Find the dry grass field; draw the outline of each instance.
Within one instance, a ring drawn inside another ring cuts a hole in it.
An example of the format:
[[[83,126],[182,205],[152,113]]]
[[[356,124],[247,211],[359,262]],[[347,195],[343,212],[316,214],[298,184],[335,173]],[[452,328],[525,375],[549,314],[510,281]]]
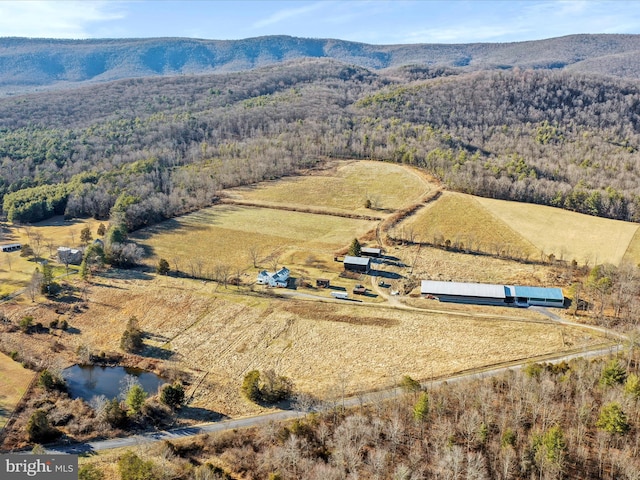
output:
[[[35,374],[33,371],[23,368],[21,364],[13,360],[0,352],[0,428],[3,427],[14,408],[24,393],[27,387]]]
[[[433,248],[421,248],[419,253],[416,246],[400,248],[397,254],[412,261],[416,258],[413,273],[417,278],[432,280],[508,284],[517,284],[551,286],[557,286],[559,282],[559,270],[553,267],[535,264],[527,264],[480,255],[474,255],[454,252]]]
[[[116,351],[128,317],[135,315],[151,338],[146,340],[150,359],[161,357],[168,363],[195,373],[198,379],[207,374],[202,386],[195,393],[195,405],[233,416],[257,412],[259,408],[241,398],[239,390],[244,374],[252,369],[272,369],[291,378],[299,390],[331,398],[343,391],[350,394],[391,385],[406,373],[419,380],[476,367],[584,346],[599,340],[581,331],[549,324],[543,317],[532,313],[520,321],[500,317],[507,309],[484,312],[481,316],[469,316],[469,312],[423,312],[413,309],[398,309],[347,302],[325,302],[272,298],[231,287],[216,289],[214,285],[184,279],[157,278],[146,280],[96,278],[96,285],[90,288],[88,310],[70,319],[70,325],[79,330],[82,335],[68,335],[67,341],[87,345],[94,351]],[[73,352],[76,346],[71,343],[68,350]]]
[[[438,238],[440,243],[444,240],[450,240],[452,244],[460,243],[472,250],[478,250],[493,253],[500,250],[505,250],[522,257],[532,257],[538,253],[538,249],[505,222],[491,213],[473,196],[451,192],[444,192],[437,200],[429,204],[397,226],[392,235],[405,239],[411,230],[418,241],[435,242]]]
[[[266,182],[259,185],[232,189],[227,192],[233,198],[273,205],[284,205],[298,207],[319,207],[342,212],[368,215],[395,210],[415,202],[434,187],[418,171],[395,164],[372,161],[337,161],[332,163],[332,167],[309,176],[290,177],[272,182]],[[367,199],[371,200],[373,210],[367,209],[363,206]]]
[[[610,263],[616,265],[620,264],[638,228],[638,224],[607,219],[586,215],[546,206],[504,201],[477,197],[477,200],[492,214],[509,225],[547,255],[554,254],[558,259],[575,260],[580,264],[592,265]]]
[[[270,256],[278,257],[280,265],[290,266],[293,257],[314,263],[332,261],[334,251],[346,246],[356,237],[360,237],[375,227],[375,222],[324,215],[295,212],[266,208],[219,205],[179,218],[170,220],[137,232],[131,236],[152,255],[150,262],[156,263],[158,258],[166,258],[174,270],[176,263],[180,270],[188,272],[198,262],[203,265],[203,271],[210,271],[218,264],[229,265],[234,271],[252,269],[251,249],[257,249],[259,265],[268,269]]]

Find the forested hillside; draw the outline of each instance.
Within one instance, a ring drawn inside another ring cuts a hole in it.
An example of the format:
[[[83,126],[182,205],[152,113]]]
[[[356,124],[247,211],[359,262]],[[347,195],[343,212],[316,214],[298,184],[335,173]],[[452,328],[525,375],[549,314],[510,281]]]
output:
[[[636,60],[640,47],[640,35],[572,35],[564,37],[534,41],[506,43],[374,45],[332,39],[314,39],[283,36],[270,36],[227,41],[180,38],[67,40],[53,39],[0,38],[0,95],[45,88],[65,88],[83,82],[102,82],[137,77],[243,71],[303,58],[325,58],[372,69],[383,69],[415,64],[432,67],[448,67],[463,71],[521,68],[546,69],[568,69],[632,78],[640,78],[640,69]]]
[[[450,188],[479,195],[552,205],[590,214],[633,221],[640,221],[640,182],[638,167],[640,136],[640,87],[633,81],[561,71],[519,69],[462,73],[446,68],[404,67],[388,72],[377,72],[327,59],[301,60],[239,73],[125,80],[75,89],[71,96],[66,90],[0,99],[0,195],[4,195],[3,210],[11,221],[33,222],[64,211],[69,217],[86,216],[108,218],[113,207],[125,213],[130,230],[213,203],[221,188],[283,176],[313,165],[327,157],[370,158],[418,165],[438,177]]]

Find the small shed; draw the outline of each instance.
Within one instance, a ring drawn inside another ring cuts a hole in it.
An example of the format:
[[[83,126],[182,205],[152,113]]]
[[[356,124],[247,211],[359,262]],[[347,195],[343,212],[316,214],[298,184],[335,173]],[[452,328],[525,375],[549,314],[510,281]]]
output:
[[[346,270],[367,273],[369,272],[371,264],[371,258],[366,257],[345,256],[343,261],[344,269]]]
[[[361,255],[364,256],[369,257],[378,258],[382,256],[382,249],[380,248],[366,247],[362,247],[361,250]]]
[[[316,287],[321,288],[329,288],[330,286],[330,280],[328,279],[321,278],[316,280]]]
[[[11,252],[16,251],[21,249],[21,244],[17,243],[12,243],[14,244],[8,244],[0,245],[0,251],[5,252]]]

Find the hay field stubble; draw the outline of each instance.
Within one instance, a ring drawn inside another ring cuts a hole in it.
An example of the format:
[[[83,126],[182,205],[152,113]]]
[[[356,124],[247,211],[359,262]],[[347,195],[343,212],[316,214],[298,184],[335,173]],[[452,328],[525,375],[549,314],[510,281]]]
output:
[[[493,253],[497,248],[502,249],[508,248],[511,253],[524,257],[533,256],[538,253],[538,249],[530,242],[506,223],[489,212],[474,196],[452,192],[444,192],[437,200],[429,204],[399,224],[394,231],[394,236],[406,237],[406,231],[412,229],[418,241],[434,242],[434,238],[439,236],[444,240],[448,239],[452,242],[459,241],[472,250],[478,250]]]

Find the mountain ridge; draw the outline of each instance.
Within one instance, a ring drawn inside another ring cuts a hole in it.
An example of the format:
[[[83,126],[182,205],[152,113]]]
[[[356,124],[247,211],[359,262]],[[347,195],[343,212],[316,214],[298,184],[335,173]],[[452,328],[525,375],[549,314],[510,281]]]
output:
[[[640,52],[640,35],[624,34],[583,34],[532,41],[501,43],[376,45],[335,39],[304,38],[281,35],[232,40],[211,40],[179,37],[127,39],[93,39],[83,40],[0,37],[0,94],[7,94],[140,77],[237,72],[304,58],[328,58],[374,70],[413,65],[454,68],[464,71],[520,68],[543,69],[568,69],[635,79],[640,78],[640,67],[635,67],[631,59]]]

